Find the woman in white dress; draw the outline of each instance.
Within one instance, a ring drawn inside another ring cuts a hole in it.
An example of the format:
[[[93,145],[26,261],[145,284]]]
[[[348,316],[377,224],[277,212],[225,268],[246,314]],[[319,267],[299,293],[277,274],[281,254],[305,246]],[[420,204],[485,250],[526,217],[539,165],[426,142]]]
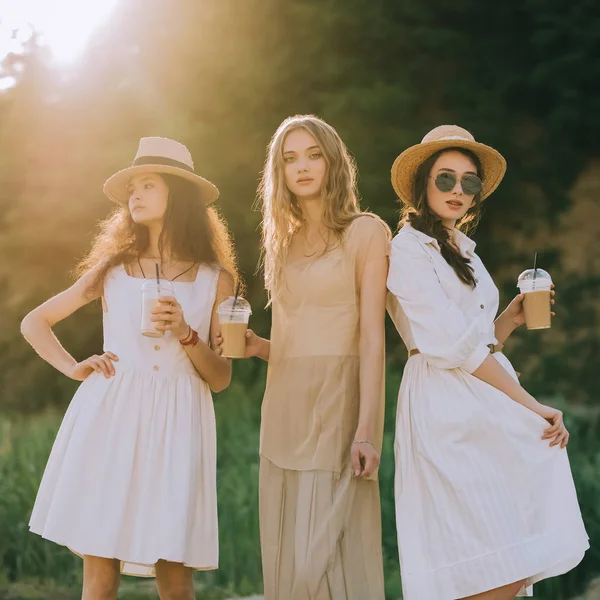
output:
[[[409,353],[398,398],[395,450],[396,462],[395,496],[399,551],[405,600],[455,600],[463,597],[484,600],[506,600],[529,594],[532,583],[569,571],[579,563],[589,545],[576,496],[566,450],[568,436],[560,410],[540,404],[520,385],[515,371],[501,351],[503,342],[523,320],[522,297],[518,295],[495,321],[499,298],[497,289],[474,249],[476,244],[459,229],[478,220],[482,201],[497,188],[505,172],[505,160],[496,150],[476,142],[471,134],[458,126],[441,126],[428,133],[422,142],[400,154],[392,169],[392,183],[404,206],[402,228],[393,240],[388,280],[390,313]]]
[[[231,380],[231,364],[210,348],[217,320],[215,308],[221,299],[231,295],[237,272],[229,234],[209,204],[218,197],[217,187],[195,173],[188,149],[180,143],[164,138],[142,138],[133,166],[114,174],[104,185],[105,194],[120,206],[107,220],[80,268],[83,275],[74,285],[33,310],[22,322],[22,333],[43,359],[70,378],[82,381],[62,422],[42,480],[30,522],[31,531],[67,547],[84,558],[83,600],[116,599],[121,574],[155,577],[161,600],[194,599],[192,571],[218,568],[216,481],[216,431],[211,392],[225,389]],[[78,362],[61,346],[51,328],[84,305],[97,298],[103,299],[104,354]],[[163,337],[141,336],[141,287],[145,278],[155,278],[157,268],[162,280],[171,280],[175,293],[160,300],[152,318]]]

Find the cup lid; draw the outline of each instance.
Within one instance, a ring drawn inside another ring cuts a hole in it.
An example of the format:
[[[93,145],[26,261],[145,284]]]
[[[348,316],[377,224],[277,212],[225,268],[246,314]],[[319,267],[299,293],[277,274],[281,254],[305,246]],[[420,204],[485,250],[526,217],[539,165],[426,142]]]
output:
[[[142,289],[146,289],[159,287],[161,288],[173,290],[174,286],[173,286],[172,282],[166,279],[160,279],[158,284],[156,278],[148,278],[144,280],[142,285]]]
[[[250,306],[249,302],[242,297],[238,295],[237,300],[234,296],[230,296],[220,303],[218,307],[218,312],[246,312],[252,314],[251,306]]]
[[[518,283],[529,281],[548,281],[552,282],[552,279],[549,273],[542,269],[539,268],[535,269],[530,269],[526,270],[519,275],[518,279]]]

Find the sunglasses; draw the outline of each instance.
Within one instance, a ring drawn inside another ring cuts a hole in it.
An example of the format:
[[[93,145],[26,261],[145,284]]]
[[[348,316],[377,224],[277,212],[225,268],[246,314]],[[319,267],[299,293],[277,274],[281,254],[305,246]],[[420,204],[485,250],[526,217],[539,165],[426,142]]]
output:
[[[478,176],[470,174],[471,175],[465,175],[461,180],[461,186],[465,195],[476,195],[482,190],[482,181]],[[442,172],[434,178],[435,184],[438,189],[443,192],[448,192],[453,190],[457,182],[457,178],[455,174],[446,172]]]

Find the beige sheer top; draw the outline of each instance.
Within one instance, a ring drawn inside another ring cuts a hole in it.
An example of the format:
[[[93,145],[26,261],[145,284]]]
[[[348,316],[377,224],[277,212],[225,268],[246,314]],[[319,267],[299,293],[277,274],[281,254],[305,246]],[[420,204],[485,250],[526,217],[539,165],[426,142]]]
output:
[[[342,242],[325,254],[317,257],[289,259],[284,269],[282,289],[272,304],[271,346],[266,388],[262,408],[260,453],[279,467],[296,470],[325,470],[339,473],[350,460],[351,445],[358,423],[360,397],[359,386],[360,284],[364,268],[368,261],[389,255],[389,236],[387,227],[378,217],[366,214],[355,219],[347,228]],[[374,444],[381,451],[384,411],[384,388],[382,384]]]

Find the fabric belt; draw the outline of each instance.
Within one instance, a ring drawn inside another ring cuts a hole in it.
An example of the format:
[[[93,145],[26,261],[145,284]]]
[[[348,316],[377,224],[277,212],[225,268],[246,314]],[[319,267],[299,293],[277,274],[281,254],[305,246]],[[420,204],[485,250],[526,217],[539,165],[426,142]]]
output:
[[[503,344],[489,344],[486,346],[490,349],[490,353],[493,354],[499,352],[503,349]],[[413,349],[409,351],[409,358],[416,355],[420,354],[420,351],[417,349]]]

